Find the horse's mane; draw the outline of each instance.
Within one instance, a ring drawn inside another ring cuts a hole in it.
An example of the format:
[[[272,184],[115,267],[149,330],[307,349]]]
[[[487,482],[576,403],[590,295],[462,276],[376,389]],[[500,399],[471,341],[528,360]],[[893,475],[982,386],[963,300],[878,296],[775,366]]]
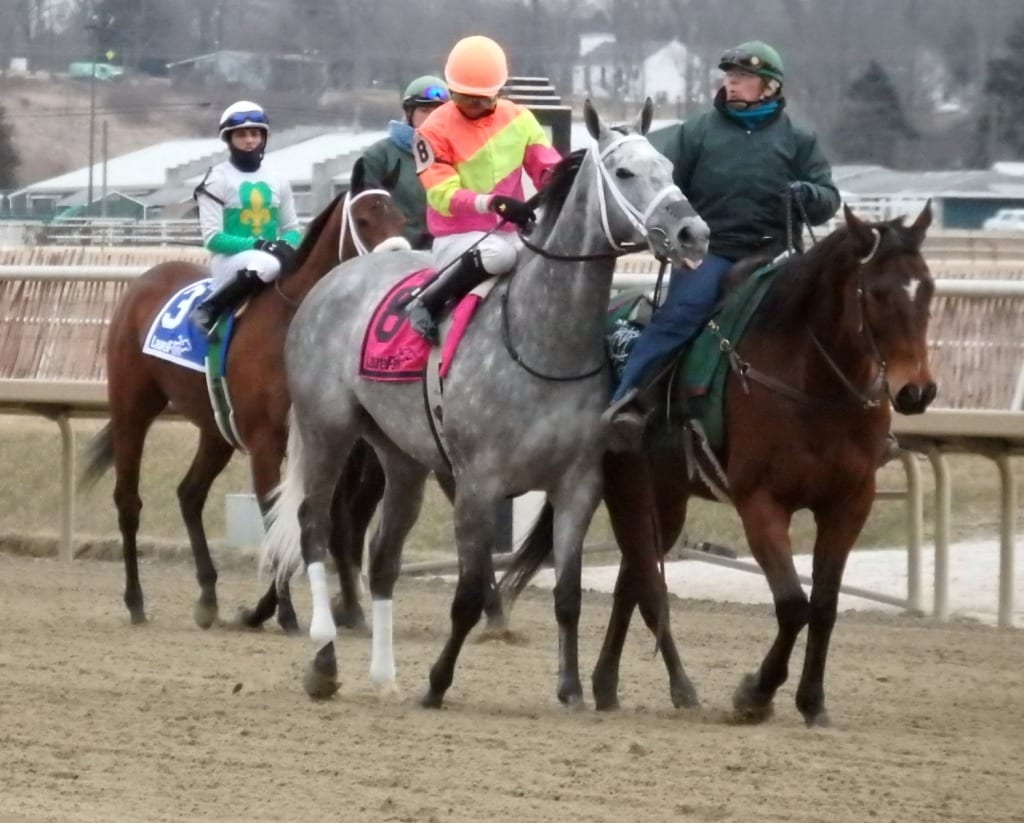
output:
[[[848,267],[853,250],[850,246],[850,229],[844,225],[830,233],[805,253],[792,256],[784,261],[751,321],[751,329],[768,330],[785,330],[799,328],[811,314],[812,305],[833,270]],[[889,221],[864,224],[867,228],[878,231],[880,235],[879,245],[873,256],[876,262],[904,253],[919,253],[919,246],[903,223],[903,217]]]
[[[308,225],[302,240],[296,252],[295,262],[292,270],[296,270],[304,264],[310,255],[325,225],[341,199],[345,196],[343,192],[334,198],[327,207],[312,220]]]
[[[578,149],[569,153],[558,163],[552,167],[547,180],[537,195],[537,205],[543,207],[539,228],[543,230],[548,229],[559,213],[577,176],[582,164],[587,149]]]

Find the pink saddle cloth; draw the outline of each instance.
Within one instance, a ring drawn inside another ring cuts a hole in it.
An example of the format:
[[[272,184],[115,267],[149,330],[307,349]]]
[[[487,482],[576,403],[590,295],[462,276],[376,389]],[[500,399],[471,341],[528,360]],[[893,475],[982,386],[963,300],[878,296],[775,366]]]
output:
[[[375,309],[364,335],[360,364],[360,376],[368,380],[399,382],[410,382],[422,379],[431,348],[430,344],[413,330],[408,323],[404,308],[413,290],[432,279],[435,269],[428,268],[414,272],[396,284]],[[469,294],[458,303],[452,313],[452,324],[443,342],[440,373],[442,378],[446,377],[460,342],[480,299],[476,294]]]

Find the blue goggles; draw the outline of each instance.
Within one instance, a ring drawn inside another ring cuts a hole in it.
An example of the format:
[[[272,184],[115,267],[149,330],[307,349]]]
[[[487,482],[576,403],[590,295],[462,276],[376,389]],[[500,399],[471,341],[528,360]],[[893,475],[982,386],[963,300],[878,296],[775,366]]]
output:
[[[411,102],[419,104],[420,103],[426,104],[441,103],[447,102],[450,98],[449,90],[443,86],[431,85],[421,91],[411,98]]]
[[[248,112],[238,112],[231,115],[222,122],[220,126],[221,129],[230,129],[245,126],[261,126],[269,127],[269,121],[264,112],[256,111],[250,111]]]

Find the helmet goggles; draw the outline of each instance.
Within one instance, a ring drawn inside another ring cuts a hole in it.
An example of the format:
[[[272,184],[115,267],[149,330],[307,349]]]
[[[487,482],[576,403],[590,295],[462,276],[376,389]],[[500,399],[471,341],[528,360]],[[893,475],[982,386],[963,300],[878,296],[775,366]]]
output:
[[[761,56],[746,51],[736,50],[731,50],[723,54],[719,64],[719,68],[725,70],[732,68],[736,68],[756,74],[767,69],[771,68]]]
[[[446,102],[451,98],[448,89],[442,86],[436,85],[431,85],[419,91],[414,95],[405,100],[406,105],[431,105],[440,104]]]
[[[221,124],[221,130],[233,129],[242,127],[269,128],[269,120],[263,111],[243,111],[241,112],[234,112],[227,117]]]

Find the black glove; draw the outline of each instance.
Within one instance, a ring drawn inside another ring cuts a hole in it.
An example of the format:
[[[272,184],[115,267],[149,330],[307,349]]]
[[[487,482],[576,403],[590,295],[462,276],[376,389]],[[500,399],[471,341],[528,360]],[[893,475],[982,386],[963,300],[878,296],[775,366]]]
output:
[[[533,207],[525,202],[512,197],[501,195],[496,195],[491,198],[488,208],[502,218],[522,228],[526,228],[535,221],[536,217]]]
[[[813,198],[813,189],[810,183],[802,181],[796,181],[788,184],[788,191],[789,195],[794,202],[801,202],[805,204]]]
[[[295,260],[296,250],[287,243],[280,241],[272,241],[259,238],[255,241],[254,248],[264,252],[273,256],[280,262],[282,273],[287,273],[291,271]]]

